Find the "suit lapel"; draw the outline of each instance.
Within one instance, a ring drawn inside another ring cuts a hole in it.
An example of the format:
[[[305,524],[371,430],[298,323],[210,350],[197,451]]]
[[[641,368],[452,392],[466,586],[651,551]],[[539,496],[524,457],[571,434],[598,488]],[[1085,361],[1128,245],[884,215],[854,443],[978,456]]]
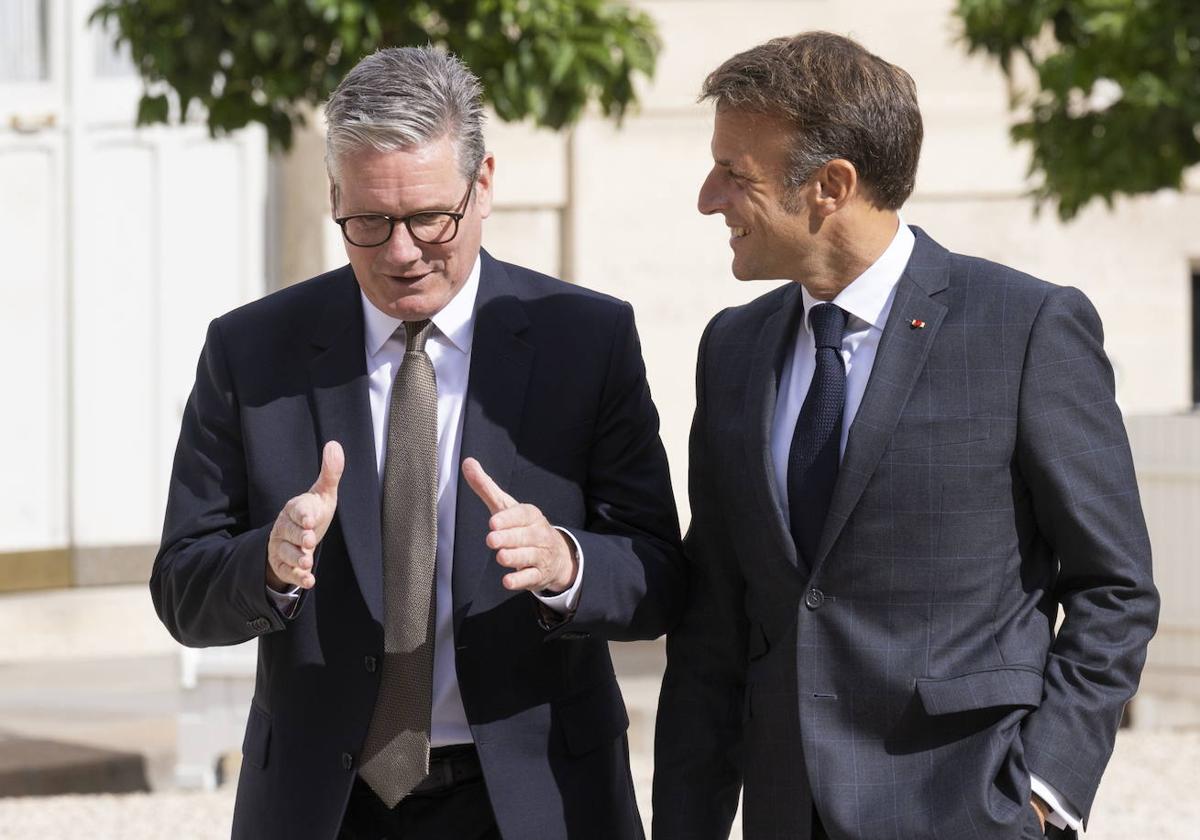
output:
[[[529,322],[517,288],[501,264],[481,251],[481,274],[475,309],[475,321],[464,413],[460,460],[474,456],[502,489],[510,486],[526,391],[533,366],[535,348],[521,337]],[[452,583],[455,633],[470,606],[482,576],[491,566],[491,552],[484,547],[490,513],[459,472],[458,478]]]
[[[771,437],[785,351],[791,344],[797,321],[803,312],[803,299],[798,286],[792,284],[785,288],[781,306],[766,319],[759,334],[751,364],[748,390],[745,443],[750,482],[754,490],[754,510],[767,511],[767,538],[775,555],[786,559],[794,569],[798,563],[797,554],[776,484],[771,447]]]
[[[310,363],[313,408],[321,445],[330,440],[339,440],[345,452],[345,471],[339,486],[339,502],[336,515],[339,520],[350,562],[372,618],[383,624],[380,506],[377,465],[370,409],[361,298],[351,270],[346,268],[320,319],[318,329],[313,339],[317,354]]]
[[[917,238],[913,253],[898,283],[895,298],[884,329],[864,396],[851,428],[817,553],[814,571],[823,563],[853,511],[886,448],[947,311],[946,306],[932,297],[948,286],[949,254],[918,228],[913,228]],[[915,329],[909,325],[914,318],[925,322],[923,328]]]

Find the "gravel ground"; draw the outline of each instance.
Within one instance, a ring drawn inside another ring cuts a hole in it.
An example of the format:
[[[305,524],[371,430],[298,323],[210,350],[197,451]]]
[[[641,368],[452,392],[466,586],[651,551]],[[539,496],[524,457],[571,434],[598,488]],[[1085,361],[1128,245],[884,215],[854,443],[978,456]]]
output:
[[[67,840],[86,836],[92,840],[216,840],[228,837],[233,801],[233,790],[225,788],[212,793],[164,792],[149,794],[0,799],[0,837],[4,840]],[[1161,840],[1191,840],[1200,824],[1200,799],[1195,792],[1200,783],[1200,732],[1152,731],[1122,732],[1092,816],[1088,840],[1112,840],[1151,837]],[[650,767],[645,759],[635,760],[634,770],[643,811],[648,815]],[[740,840],[740,830],[735,829],[732,840]]]

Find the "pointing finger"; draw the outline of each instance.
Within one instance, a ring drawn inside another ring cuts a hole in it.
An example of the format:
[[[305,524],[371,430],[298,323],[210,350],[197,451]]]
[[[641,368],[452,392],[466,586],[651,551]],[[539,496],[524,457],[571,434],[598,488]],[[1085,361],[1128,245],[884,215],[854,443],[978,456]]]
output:
[[[312,486],[309,492],[321,495],[326,501],[336,500],[338,486],[344,470],[345,458],[341,445],[336,441],[330,441],[325,444],[322,456],[321,471],[316,481]]]
[[[469,457],[463,461],[462,468],[463,474],[471,488],[487,506],[490,513],[495,514],[517,505],[517,501],[503,491],[487,473],[476,459]]]

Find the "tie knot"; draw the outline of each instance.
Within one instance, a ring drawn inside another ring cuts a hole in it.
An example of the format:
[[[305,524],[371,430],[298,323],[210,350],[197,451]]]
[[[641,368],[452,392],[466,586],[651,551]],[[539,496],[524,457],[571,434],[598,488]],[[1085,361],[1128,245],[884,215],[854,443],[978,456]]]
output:
[[[406,352],[424,352],[426,343],[432,324],[431,320],[426,319],[418,321],[407,321],[403,323],[406,333]]]
[[[816,348],[829,348],[840,351],[842,338],[846,323],[846,312],[832,303],[822,303],[813,307],[810,312],[810,322]]]

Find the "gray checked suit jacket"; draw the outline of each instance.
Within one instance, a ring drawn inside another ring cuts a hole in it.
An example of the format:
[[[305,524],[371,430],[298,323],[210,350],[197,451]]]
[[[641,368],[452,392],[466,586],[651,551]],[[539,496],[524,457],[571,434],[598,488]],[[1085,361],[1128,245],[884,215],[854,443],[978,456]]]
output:
[[[814,806],[832,840],[998,840],[1038,835],[1036,816],[1029,806],[1031,771],[1053,785],[1086,819],[1127,701],[1135,691],[1158,612],[1147,533],[1098,317],[1085,296],[980,259],[951,254],[916,228],[917,245],[899,284],[860,410],[851,428],[819,549],[810,566],[798,560],[772,476],[769,438],[784,348],[790,345],[804,304],[795,283],[715,316],[701,342],[690,453],[692,522],[686,541],[692,591],[683,620],[670,636],[657,728],[654,821],[655,840],[726,838],[742,786],[744,837],[808,839]]]

